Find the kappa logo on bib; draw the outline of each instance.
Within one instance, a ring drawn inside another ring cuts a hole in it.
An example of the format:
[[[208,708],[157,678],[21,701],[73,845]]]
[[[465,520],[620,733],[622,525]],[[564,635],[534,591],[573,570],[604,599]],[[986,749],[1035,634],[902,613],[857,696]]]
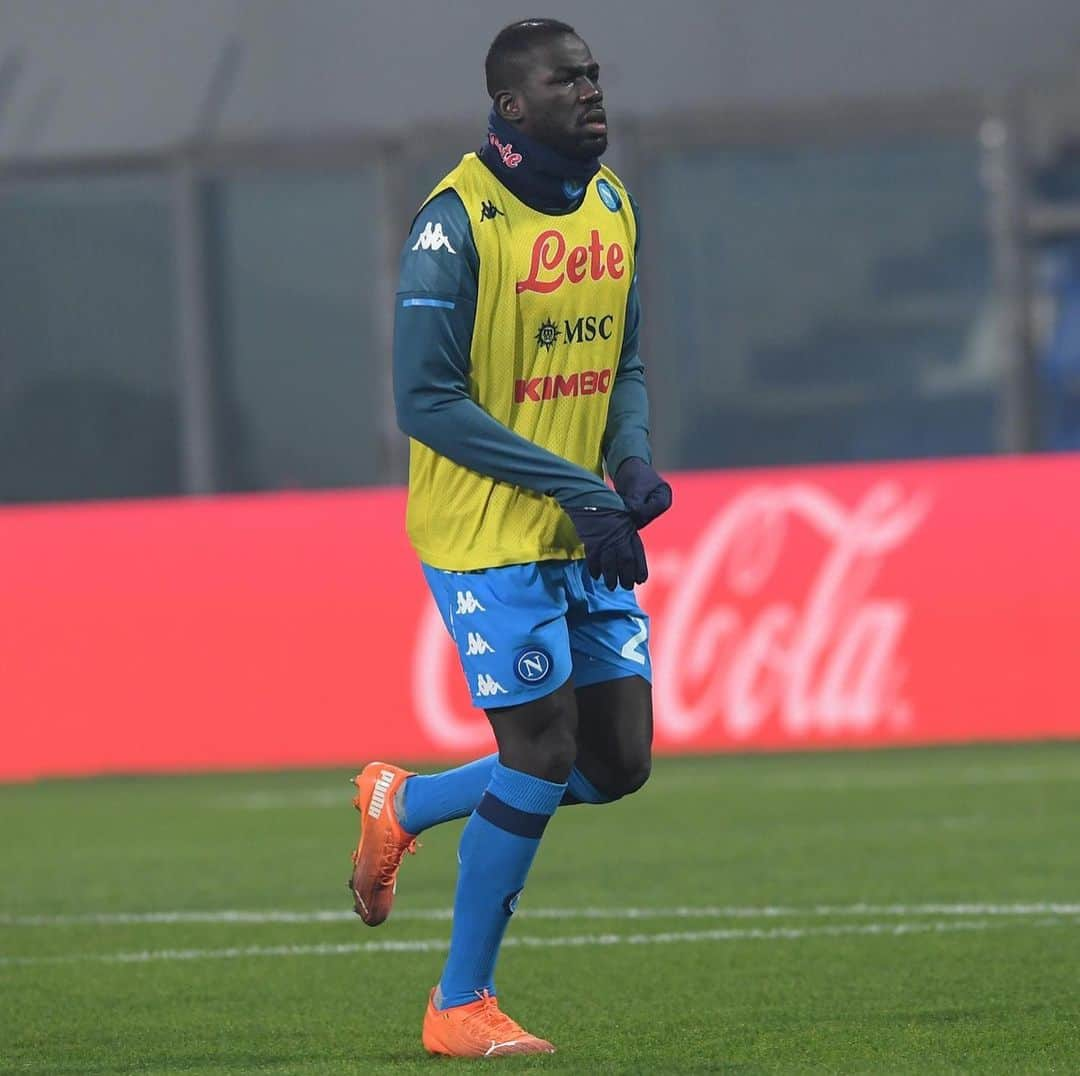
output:
[[[457,254],[456,250],[451,244],[449,237],[444,233],[441,222],[435,222],[427,221],[422,232],[411,249],[415,251],[421,250],[428,251],[437,251],[445,248],[450,254]]]

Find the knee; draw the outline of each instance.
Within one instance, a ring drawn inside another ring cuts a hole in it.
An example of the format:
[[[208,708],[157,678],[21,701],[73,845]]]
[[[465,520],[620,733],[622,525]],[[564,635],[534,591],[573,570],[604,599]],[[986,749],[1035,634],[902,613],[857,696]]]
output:
[[[647,754],[631,757],[624,755],[617,759],[610,759],[603,762],[595,759],[586,759],[579,754],[577,765],[580,772],[604,798],[601,802],[611,802],[632,794],[641,789],[647,782],[651,774],[651,756]]]
[[[646,757],[638,760],[625,760],[619,768],[610,770],[605,777],[608,787],[600,789],[613,799],[619,799],[639,791],[647,782],[651,774],[651,758]]]
[[[630,795],[640,790],[647,782],[651,775],[651,758],[646,758],[633,768],[624,770],[620,777],[621,796]]]
[[[578,767],[600,794],[613,801],[640,790],[650,778],[653,728],[651,690],[648,682],[638,677],[626,677],[580,689],[578,693],[580,717]]]

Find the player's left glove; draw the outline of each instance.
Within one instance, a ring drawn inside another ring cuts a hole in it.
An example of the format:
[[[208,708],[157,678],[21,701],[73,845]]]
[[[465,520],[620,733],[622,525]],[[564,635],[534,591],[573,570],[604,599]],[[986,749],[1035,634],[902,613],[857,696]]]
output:
[[[641,529],[668,510],[672,504],[672,488],[646,461],[636,457],[627,457],[619,467],[614,477],[615,489],[623,499],[637,527]]]
[[[564,506],[585,548],[587,569],[594,579],[603,578],[608,589],[613,591],[620,585],[627,590],[646,581],[648,574],[645,552],[635,524],[629,512],[625,510],[594,506],[580,507]]]

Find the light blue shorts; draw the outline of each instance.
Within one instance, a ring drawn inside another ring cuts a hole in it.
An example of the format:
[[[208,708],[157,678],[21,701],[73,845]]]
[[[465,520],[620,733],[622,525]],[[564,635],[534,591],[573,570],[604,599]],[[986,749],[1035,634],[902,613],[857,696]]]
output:
[[[424,573],[445,624],[455,642],[474,705],[483,709],[519,705],[552,693],[572,677],[576,688],[637,674],[651,683],[651,662],[648,649],[649,619],[637,603],[633,591],[620,588],[612,591],[589,575],[584,560],[548,561],[458,573],[423,565]]]

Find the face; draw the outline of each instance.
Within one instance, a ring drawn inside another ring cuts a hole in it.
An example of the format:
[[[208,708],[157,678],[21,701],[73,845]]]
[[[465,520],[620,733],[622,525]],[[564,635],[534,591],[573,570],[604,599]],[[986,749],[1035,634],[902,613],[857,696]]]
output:
[[[567,34],[536,45],[522,62],[522,75],[518,89],[497,96],[496,104],[504,118],[517,125],[523,133],[573,159],[587,159],[601,155],[607,149],[607,119],[603,104],[603,94],[599,84],[599,67],[585,42],[574,35]]]

